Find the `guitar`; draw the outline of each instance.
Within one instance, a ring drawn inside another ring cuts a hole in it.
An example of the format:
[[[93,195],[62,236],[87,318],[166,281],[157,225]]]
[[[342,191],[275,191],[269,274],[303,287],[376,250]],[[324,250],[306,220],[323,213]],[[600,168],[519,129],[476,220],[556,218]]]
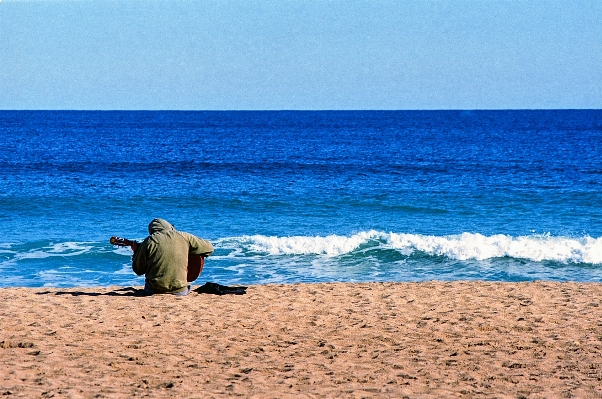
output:
[[[187,279],[188,282],[192,282],[196,280],[200,275],[204,266],[204,256],[190,253],[188,254]],[[110,239],[110,243],[113,245],[122,247],[131,246],[135,244],[139,247],[140,243],[122,237],[112,236]]]
[[[139,244],[138,242],[130,240],[125,238],[114,236],[113,235],[110,239],[110,243],[113,245],[118,246],[130,246],[133,244]]]

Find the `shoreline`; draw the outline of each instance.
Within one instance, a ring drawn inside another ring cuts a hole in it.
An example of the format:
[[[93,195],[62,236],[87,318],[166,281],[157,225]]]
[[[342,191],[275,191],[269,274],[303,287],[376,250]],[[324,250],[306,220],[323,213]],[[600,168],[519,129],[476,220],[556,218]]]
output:
[[[178,397],[192,398],[237,396],[263,398],[276,397],[389,397],[393,398],[466,397],[602,397],[602,283],[582,282],[499,282],[472,281],[430,282],[400,283],[317,283],[249,285],[246,295],[217,296],[193,292],[184,298],[165,295],[145,297],[132,296],[140,287],[32,288],[0,288],[0,361],[5,367],[0,372],[0,392],[8,397],[71,397],[75,398]]]

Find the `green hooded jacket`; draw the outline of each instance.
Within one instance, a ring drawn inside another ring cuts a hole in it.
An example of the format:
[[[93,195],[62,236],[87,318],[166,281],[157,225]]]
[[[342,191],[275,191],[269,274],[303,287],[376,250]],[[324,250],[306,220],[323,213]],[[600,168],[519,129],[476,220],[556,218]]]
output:
[[[132,257],[132,269],[138,275],[145,275],[146,283],[154,293],[176,293],[185,291],[190,284],[187,280],[188,257],[189,253],[206,256],[211,255],[214,251],[212,244],[189,233],[178,231],[168,222],[162,219],[154,219],[148,226],[149,235],[139,246]]]

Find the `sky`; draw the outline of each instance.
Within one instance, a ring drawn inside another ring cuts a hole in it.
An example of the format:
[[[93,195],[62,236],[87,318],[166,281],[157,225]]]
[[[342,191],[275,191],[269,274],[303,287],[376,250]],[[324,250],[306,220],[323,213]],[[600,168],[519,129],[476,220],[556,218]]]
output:
[[[602,109],[602,1],[472,0],[405,1],[213,0],[0,0],[0,109],[169,110],[353,110],[472,109]]]

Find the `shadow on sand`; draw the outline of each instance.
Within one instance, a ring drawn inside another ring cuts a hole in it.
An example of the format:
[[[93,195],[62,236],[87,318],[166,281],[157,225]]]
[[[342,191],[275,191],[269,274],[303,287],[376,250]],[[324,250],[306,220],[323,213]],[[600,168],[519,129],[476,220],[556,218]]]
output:
[[[102,292],[95,292],[73,291],[45,291],[35,293],[38,295],[47,295],[51,294],[58,295],[85,296],[121,296],[140,297],[144,297],[152,295],[141,289],[137,289],[133,287],[125,287],[123,288],[117,289],[110,292],[100,293]]]

